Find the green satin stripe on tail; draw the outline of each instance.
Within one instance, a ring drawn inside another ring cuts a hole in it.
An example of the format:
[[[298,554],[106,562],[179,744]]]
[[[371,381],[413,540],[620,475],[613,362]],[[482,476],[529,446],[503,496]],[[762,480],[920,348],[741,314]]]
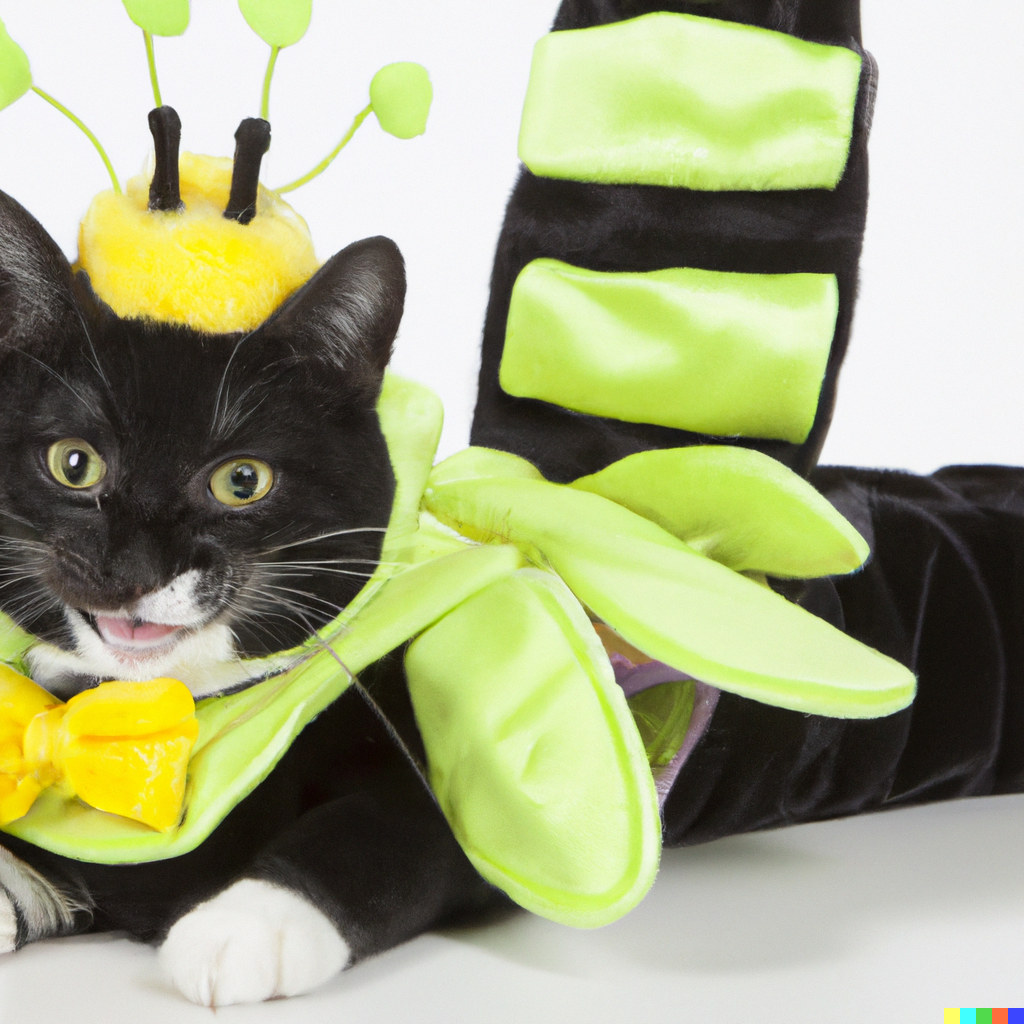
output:
[[[715,436],[737,436],[803,443],[813,423],[838,314],[838,285],[833,274],[760,275],[677,268],[640,273],[608,273],[581,269],[554,259],[537,259],[524,267],[513,288],[499,379],[502,389],[513,396],[538,399],[576,411],[630,422],[649,423]]]
[[[529,568],[487,587],[412,642],[405,661],[410,693],[428,757],[431,785],[457,839],[478,871],[522,906],[552,920],[578,927],[598,927],[620,917],[638,903],[654,881],[660,850],[660,824],[657,796],[642,741],[603,649],[584,611],[553,574]]]
[[[844,172],[850,146],[862,58],[850,49],[806,42],[785,34],[751,26],[664,11],[609,25],[550,33],[536,44],[519,139],[519,158],[536,175],[587,182],[660,185],[712,191],[834,188]]]

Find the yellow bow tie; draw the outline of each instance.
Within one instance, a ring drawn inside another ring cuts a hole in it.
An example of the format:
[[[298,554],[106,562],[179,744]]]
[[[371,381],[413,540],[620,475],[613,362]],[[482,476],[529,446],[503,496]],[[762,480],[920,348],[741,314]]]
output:
[[[144,682],[108,682],[74,696],[65,705],[28,678],[0,664],[0,827],[26,814],[41,790],[53,784],[93,807],[139,821],[163,832],[177,825],[181,815],[189,758],[199,730],[192,695],[184,684],[174,679],[157,679]]]

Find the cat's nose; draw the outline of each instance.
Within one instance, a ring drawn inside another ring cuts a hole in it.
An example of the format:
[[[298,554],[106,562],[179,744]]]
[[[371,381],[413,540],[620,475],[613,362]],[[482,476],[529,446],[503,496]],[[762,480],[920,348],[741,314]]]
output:
[[[158,590],[167,583],[172,573],[169,567],[165,566],[160,545],[155,539],[140,531],[123,544],[112,544],[102,567],[104,587],[120,609],[128,610],[148,594]]]

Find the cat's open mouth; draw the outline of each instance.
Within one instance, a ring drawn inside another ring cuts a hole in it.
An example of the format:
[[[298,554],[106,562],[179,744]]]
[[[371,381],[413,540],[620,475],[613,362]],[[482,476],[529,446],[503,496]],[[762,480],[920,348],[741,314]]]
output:
[[[199,697],[243,684],[254,671],[236,656],[231,628],[214,610],[205,614],[191,603],[163,601],[164,607],[155,607],[151,597],[144,597],[132,608],[92,610],[65,604],[65,612],[71,635],[69,644],[59,646],[43,641],[31,648],[30,657],[35,680],[50,689],[75,693],[95,679],[147,680],[162,676],[181,680]],[[262,676],[267,669],[260,669],[255,673]]]
[[[186,627],[181,625],[151,622],[142,619],[104,614],[80,612],[100,637],[102,641],[116,653],[126,654],[133,658],[153,656],[165,653],[186,631]]]

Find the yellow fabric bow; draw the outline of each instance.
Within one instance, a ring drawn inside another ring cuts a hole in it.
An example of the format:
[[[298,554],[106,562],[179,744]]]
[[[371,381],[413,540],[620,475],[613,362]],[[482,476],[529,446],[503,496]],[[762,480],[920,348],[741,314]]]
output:
[[[174,827],[180,821],[189,758],[199,730],[192,694],[182,682],[171,679],[156,679],[144,682],[108,682],[74,696],[65,705],[28,678],[0,664],[0,827],[26,814],[42,789],[54,784],[93,807],[136,820],[164,832]]]

